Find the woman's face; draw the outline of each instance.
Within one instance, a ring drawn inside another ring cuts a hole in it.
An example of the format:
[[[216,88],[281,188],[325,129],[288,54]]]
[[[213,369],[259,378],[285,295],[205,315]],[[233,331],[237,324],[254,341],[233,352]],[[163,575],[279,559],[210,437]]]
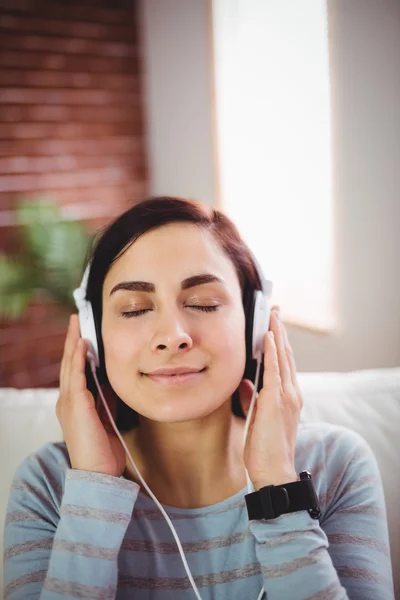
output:
[[[160,422],[181,422],[195,420],[210,414],[230,398],[242,380],[245,364],[245,321],[239,281],[233,264],[221,249],[210,233],[192,224],[173,223],[151,231],[143,235],[113,264],[104,281],[102,329],[107,374],[111,385],[121,399],[145,418]],[[149,376],[156,369],[186,367],[198,372],[181,378]]]

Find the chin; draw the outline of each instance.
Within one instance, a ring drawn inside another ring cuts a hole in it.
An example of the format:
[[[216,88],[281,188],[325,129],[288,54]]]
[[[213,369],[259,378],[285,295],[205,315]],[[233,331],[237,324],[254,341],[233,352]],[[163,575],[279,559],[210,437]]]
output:
[[[142,403],[138,406],[138,397],[135,398],[135,406],[131,407],[146,418],[156,422],[175,423],[194,421],[201,419],[206,418],[214,412],[218,410],[225,401],[216,399],[215,392],[215,388],[210,390],[210,387],[204,386],[195,390],[187,390],[184,392],[159,391],[150,397],[148,395],[145,399],[141,393]]]

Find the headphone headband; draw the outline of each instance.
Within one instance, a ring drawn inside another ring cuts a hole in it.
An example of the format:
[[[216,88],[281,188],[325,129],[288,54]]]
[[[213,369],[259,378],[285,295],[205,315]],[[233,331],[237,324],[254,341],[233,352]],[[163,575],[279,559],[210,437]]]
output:
[[[261,282],[261,283],[263,294],[269,298],[271,297],[273,288],[273,284],[272,281],[266,279],[264,276],[263,272],[259,263],[252,251],[249,248],[249,251],[253,261],[256,268],[257,273]]]

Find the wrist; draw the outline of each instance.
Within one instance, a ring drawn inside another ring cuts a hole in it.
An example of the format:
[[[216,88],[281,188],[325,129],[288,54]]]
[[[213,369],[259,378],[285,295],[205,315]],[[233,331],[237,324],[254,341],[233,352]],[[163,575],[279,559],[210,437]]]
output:
[[[299,481],[298,475],[294,471],[288,473],[273,475],[270,474],[265,476],[265,477],[253,482],[254,490],[257,491],[264,487],[272,485],[276,486],[298,481]]]
[[[313,482],[311,473],[305,470],[299,473],[299,477],[290,470],[284,474],[281,472],[278,476],[261,478],[256,481],[255,492],[245,495],[246,502],[249,520],[274,519],[284,514],[307,510],[312,519],[319,519],[321,515],[321,511],[318,497]]]

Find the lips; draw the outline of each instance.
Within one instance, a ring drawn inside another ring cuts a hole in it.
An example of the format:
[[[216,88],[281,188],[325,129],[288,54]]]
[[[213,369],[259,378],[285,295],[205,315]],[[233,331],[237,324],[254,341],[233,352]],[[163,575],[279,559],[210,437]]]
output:
[[[161,373],[161,370],[147,374],[146,375],[149,379],[155,383],[164,385],[168,386],[172,386],[189,383],[194,383],[201,378],[206,368],[200,370],[196,370],[184,369],[182,373],[182,369],[170,369],[168,373]],[[176,372],[180,370],[180,373]]]
[[[199,373],[205,369],[199,369],[195,367],[164,367],[145,374],[152,376],[157,376],[162,375],[171,376],[192,373]]]

